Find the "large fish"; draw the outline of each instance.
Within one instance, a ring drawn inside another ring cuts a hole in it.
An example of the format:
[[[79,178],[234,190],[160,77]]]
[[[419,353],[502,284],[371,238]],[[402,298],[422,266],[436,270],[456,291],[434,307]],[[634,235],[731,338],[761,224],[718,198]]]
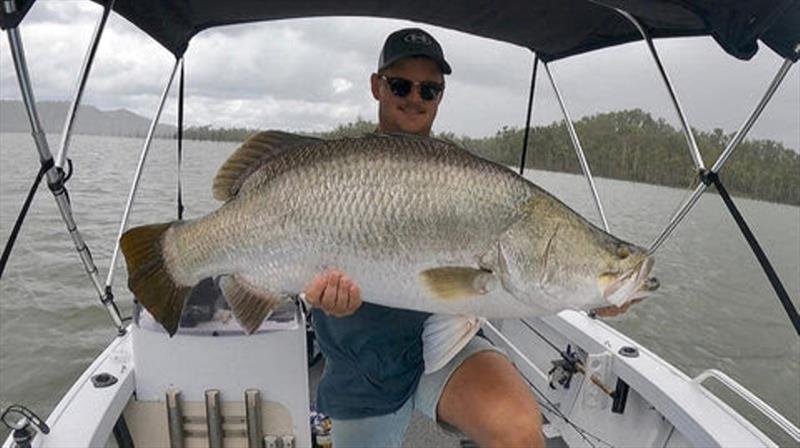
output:
[[[223,290],[234,315],[249,334],[256,330],[267,316],[291,294],[298,293],[316,275],[332,267],[344,271],[360,286],[364,300],[382,305],[438,313],[492,318],[529,317],[555,313],[567,308],[588,310],[611,305],[620,306],[645,295],[654,285],[648,277],[653,262],[644,249],[620,240],[596,227],[547,192],[507,168],[478,157],[448,142],[415,136],[376,134],[354,139],[322,140],[273,131],[257,134],[246,141],[220,169],[213,183],[214,197],[225,202],[219,209],[199,219],[132,228],[123,235],[121,245],[128,264],[130,290],[170,335],[175,333],[190,288],[206,277],[223,276]]]

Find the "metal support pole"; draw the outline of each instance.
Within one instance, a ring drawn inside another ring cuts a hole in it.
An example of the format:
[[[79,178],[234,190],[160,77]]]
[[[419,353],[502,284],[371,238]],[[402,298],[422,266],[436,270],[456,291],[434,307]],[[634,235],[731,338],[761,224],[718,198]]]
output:
[[[568,111],[558,88],[549,68],[549,64],[543,62],[543,66],[555,93],[565,119],[569,135],[578,158],[582,170],[587,180],[597,209],[603,224],[604,230],[609,231],[609,225],[604,212],[590,169]]]
[[[180,72],[179,87],[177,131],[177,194],[176,192],[177,216],[177,220],[183,220],[184,208],[182,196],[182,169],[183,139],[184,117],[184,104],[185,82],[185,61],[181,57]]]
[[[700,153],[687,118],[680,104],[677,94],[661,61],[655,48],[651,38],[637,20],[626,11],[614,8],[617,12],[631,22],[638,30],[644,39],[660,73],[680,120],[683,131],[689,150],[691,156],[697,172],[705,171],[705,166]]]
[[[528,105],[527,110],[526,125],[524,134],[523,147],[520,162],[520,169],[519,174],[523,176],[527,157],[528,142],[531,126],[534,97],[535,85],[537,76],[538,60],[539,62],[538,54],[534,54],[534,57]]]
[[[114,3],[114,0],[110,0],[105,4],[103,12],[97,23],[90,45],[85,56],[77,82],[73,98],[64,126],[61,137],[60,145],[55,162],[56,168],[63,168],[65,162],[75,118],[96,53],[101,37]]]
[[[650,244],[648,251],[648,255],[652,255],[672,233],[677,226],[694,206],[701,196],[707,190],[708,186],[701,182],[699,184],[691,194],[684,202],[671,218],[667,225],[660,235]]]
[[[726,162],[734,150],[741,142],[750,130],[785,78],[793,64],[792,60],[787,58],[785,60],[768,87],[764,95],[748,118],[742,125],[733,138],[728,144],[712,167],[710,171],[717,173]],[[800,54],[800,44],[797,45],[796,52]]]
[[[71,207],[63,181],[63,173],[54,166],[47,171],[48,183],[53,194],[63,220],[78,252],[86,272],[90,278],[101,301],[105,306],[119,333],[124,332],[124,326],[118,310],[112,299],[108,300],[99,280],[97,269],[90,252],[73,218]],[[36,109],[35,101],[28,71],[21,37],[17,28],[13,27],[7,30],[12,57],[23,100],[31,127],[33,139],[39,153],[40,160],[43,164],[52,159],[52,155]],[[7,13],[15,12],[13,2],[5,0],[4,7]]]
[[[787,58],[776,74],[759,102],[720,155],[709,172],[718,173],[727,161],[736,147],[740,144],[757,120],[785,78],[793,63],[791,59]],[[677,226],[685,217],[709,186],[701,181],[692,193],[671,218],[664,230],[650,245],[648,252],[651,254],[655,252],[671,234]],[[800,44],[795,50],[800,54]]]
[[[177,59],[170,74],[168,81],[162,93],[158,107],[152,121],[142,149],[124,210],[116,240],[106,280],[106,287],[110,287],[113,281],[113,277],[120,248],[120,240],[125,230],[134,199],[137,191],[142,172],[158,122],[166,101],[169,91],[178,68],[181,63],[181,59]]]

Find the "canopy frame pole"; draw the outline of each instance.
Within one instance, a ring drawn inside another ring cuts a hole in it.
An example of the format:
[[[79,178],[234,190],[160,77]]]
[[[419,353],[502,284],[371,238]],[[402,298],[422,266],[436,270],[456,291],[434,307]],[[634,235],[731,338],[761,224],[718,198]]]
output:
[[[55,161],[56,168],[63,168],[66,159],[75,119],[90,72],[93,64],[97,49],[115,0],[109,0],[103,7],[103,11],[97,23],[88,49],[84,58],[76,85],[74,94],[68,114],[64,124],[59,149]]]
[[[519,174],[523,176],[527,157],[528,141],[531,129],[531,125],[533,109],[535,86],[537,75],[537,71],[539,59],[538,54],[534,53],[534,57],[529,94],[527,109],[526,125],[524,135],[522,153],[520,159],[520,165]]]
[[[185,62],[182,57],[180,68],[178,103],[177,134],[177,159],[176,163],[177,167],[177,190],[176,195],[177,219],[183,221],[184,209],[182,194],[182,171],[183,149],[184,108],[185,82]]]
[[[678,96],[654,45],[652,39],[636,18],[626,11],[620,9],[614,8],[618,13],[624,17],[634,25],[642,36],[646,43],[649,51],[658,69],[669,95],[678,115],[693,163],[697,173],[703,172],[706,168],[692,131],[687,117],[680,103]]]
[[[573,146],[576,152],[580,166],[588,183],[597,209],[603,224],[604,230],[610,231],[609,225],[598,193],[587,161],[584,152],[564,101],[549,67],[549,63],[543,62],[542,64],[549,79],[565,119],[568,132]]]
[[[123,213],[114,248],[106,280],[106,289],[110,289],[113,282],[113,277],[120,248],[120,240],[126,228],[130,213],[139,185],[144,164],[146,160],[162,112],[177,70],[181,64],[183,58],[178,58],[175,62],[169,76],[167,83],[164,88],[157,108],[152,121],[142,149]]]
[[[709,172],[716,174],[720,171],[733,152],[743,140],[757,120],[785,78],[793,63],[792,59],[786,58],[754,109],[744,122],[713,165]],[[648,251],[651,255],[659,248],[698,201],[700,197],[707,189],[708,185],[701,180],[696,188],[688,198],[674,214],[661,234],[653,240],[649,247]],[[794,51],[800,54],[800,43]]]
[[[82,262],[86,273],[92,282],[101,301],[106,308],[119,334],[125,334],[124,324],[118,309],[112,299],[106,296],[99,280],[98,271],[90,251],[75,222],[64,180],[64,172],[53,165],[46,172],[49,187],[54,197],[60,213]],[[18,28],[14,26],[7,29],[8,39],[17,78],[31,129],[33,139],[38,151],[41,165],[52,163],[53,158],[43,129],[38,114],[22,41]],[[16,11],[14,2],[10,0],[4,0],[3,5],[5,12],[10,14]]]

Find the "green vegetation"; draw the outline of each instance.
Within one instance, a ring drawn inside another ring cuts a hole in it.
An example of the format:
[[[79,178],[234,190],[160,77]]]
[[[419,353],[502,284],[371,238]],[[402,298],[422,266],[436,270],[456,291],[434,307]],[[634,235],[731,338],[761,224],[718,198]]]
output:
[[[661,119],[655,119],[639,109],[599,114],[581,119],[575,125],[592,172],[595,176],[685,188],[694,185],[696,178],[683,134]],[[746,140],[736,150],[721,172],[721,178],[730,191],[738,195],[775,202],[800,205],[800,155],[777,142],[769,140]],[[575,173],[581,172],[563,121],[548,125],[532,128],[530,136],[526,168]],[[457,136],[452,133],[441,133],[437,137],[450,140],[486,158],[503,164],[518,166],[525,129],[504,127],[493,136],[478,139]],[[718,128],[710,132],[694,130],[696,140],[704,160],[710,167],[732,137]],[[205,126],[185,129],[185,138],[194,139],[241,141],[256,130],[249,129],[218,129]],[[328,132],[315,135],[327,138],[361,135],[376,129],[375,123],[359,119]]]

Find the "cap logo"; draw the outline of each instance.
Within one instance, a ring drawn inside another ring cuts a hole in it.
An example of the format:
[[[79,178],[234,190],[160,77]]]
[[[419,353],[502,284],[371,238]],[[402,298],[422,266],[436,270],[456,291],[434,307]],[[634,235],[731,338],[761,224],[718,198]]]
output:
[[[410,33],[403,38],[404,41],[411,44],[428,46],[432,45],[432,41],[430,37],[424,34],[420,33]]]

